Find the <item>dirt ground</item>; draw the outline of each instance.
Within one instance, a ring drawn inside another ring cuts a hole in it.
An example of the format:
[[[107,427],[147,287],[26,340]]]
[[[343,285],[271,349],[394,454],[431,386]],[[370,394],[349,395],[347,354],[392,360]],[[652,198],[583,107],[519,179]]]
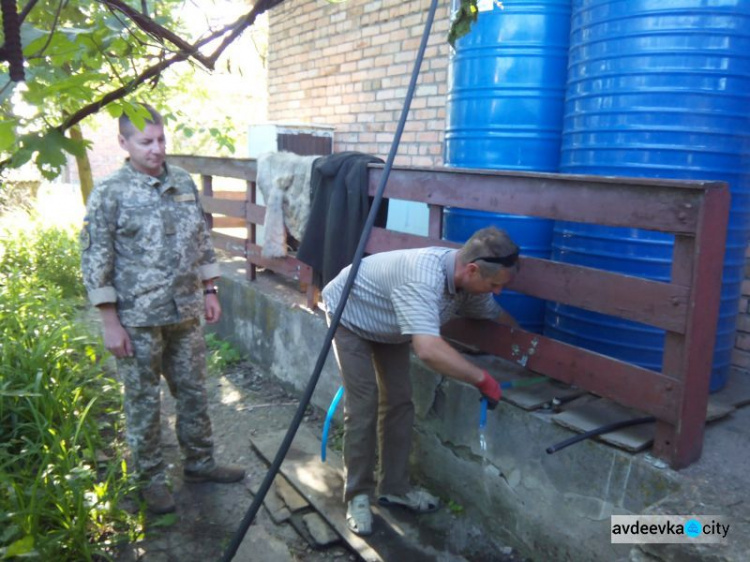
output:
[[[183,483],[181,476],[182,466],[179,449],[174,432],[174,402],[164,383],[162,389],[162,440],[177,505],[177,514],[158,517],[148,516],[144,539],[121,550],[117,562],[199,562],[221,560],[253,499],[252,489],[257,489],[267,472],[267,464],[252,448],[250,438],[257,433],[287,428],[298,404],[297,400],[246,361],[228,368],[221,376],[212,375],[206,380],[218,462],[238,464],[246,468],[247,476],[243,482],[229,485]],[[331,561],[341,562],[360,559],[344,543],[322,548],[312,547],[288,521],[277,525],[263,507],[256,517],[234,559],[238,562]],[[303,423],[320,436],[325,414],[309,408]]]

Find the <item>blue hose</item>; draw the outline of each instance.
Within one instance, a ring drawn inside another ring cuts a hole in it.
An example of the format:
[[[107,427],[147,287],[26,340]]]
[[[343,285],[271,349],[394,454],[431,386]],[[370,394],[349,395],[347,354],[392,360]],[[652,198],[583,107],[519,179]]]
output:
[[[479,429],[481,430],[486,427],[487,420],[488,400],[482,397],[480,405],[480,412]]]
[[[344,392],[344,387],[342,385],[333,398],[326,415],[322,436],[321,453],[321,458],[322,462],[326,462],[326,455],[328,435],[331,421]],[[509,389],[537,384],[548,381],[548,377],[537,377],[535,378],[504,382],[500,384],[501,389]],[[486,429],[487,418],[488,402],[486,398],[482,398],[480,408],[480,414],[479,429]]]
[[[321,448],[321,461],[326,463],[326,458],[327,442],[331,423],[333,416],[344,393],[344,388],[342,385],[336,393],[328,409],[323,428]]]

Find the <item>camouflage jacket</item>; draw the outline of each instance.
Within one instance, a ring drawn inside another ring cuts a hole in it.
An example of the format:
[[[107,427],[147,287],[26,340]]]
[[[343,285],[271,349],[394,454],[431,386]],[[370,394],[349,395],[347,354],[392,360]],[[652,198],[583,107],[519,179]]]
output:
[[[92,305],[116,303],[119,318],[124,326],[158,326],[202,316],[204,309],[202,281],[220,276],[219,270],[195,184],[186,171],[173,166],[166,167],[167,176],[163,183],[157,178],[138,172],[127,162],[122,168],[97,184],[89,199],[86,218],[80,235],[84,284]]]

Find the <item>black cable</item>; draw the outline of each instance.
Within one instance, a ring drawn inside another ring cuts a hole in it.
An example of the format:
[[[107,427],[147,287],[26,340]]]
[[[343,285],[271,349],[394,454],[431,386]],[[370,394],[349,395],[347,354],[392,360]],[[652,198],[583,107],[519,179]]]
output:
[[[310,401],[331,346],[333,338],[364,255],[365,248],[375,221],[385,188],[405,125],[427,43],[437,7],[437,0],[432,0],[400,118],[377,190],[374,196],[368,216],[354,256],[350,272],[342,292],[341,299],[334,313],[311,377],[288,430],[266,475],[222,559],[223,562],[231,562],[256,515],[289,449]]]
[[[549,455],[569,446],[592,437],[604,434],[623,428],[653,422],[655,421],[655,417],[650,416],[639,418],[635,418],[630,420],[626,420],[605,425],[575,436],[547,448],[546,451]]]

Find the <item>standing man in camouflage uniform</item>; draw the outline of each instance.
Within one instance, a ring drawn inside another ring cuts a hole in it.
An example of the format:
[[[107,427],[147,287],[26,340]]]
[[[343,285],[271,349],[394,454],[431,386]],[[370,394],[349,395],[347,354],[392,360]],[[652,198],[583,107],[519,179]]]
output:
[[[238,467],[216,465],[213,455],[213,442],[204,383],[206,369],[204,340],[200,317],[213,324],[219,320],[221,310],[214,281],[220,273],[194,182],[184,170],[165,164],[165,136],[162,116],[144,103],[148,116],[143,130],[138,130],[124,113],[119,120],[119,145],[130,155],[123,167],[99,183],[90,197],[81,237],[83,277],[90,301],[100,310],[105,346],[117,359],[118,371],[124,383],[127,435],[135,470],[144,483],[142,495],[151,512],[167,513],[175,510],[175,503],[167,484],[160,442],[160,375],[164,376],[176,401],[176,432],[184,457],[184,479],[188,482],[235,482],[244,478],[245,471]]]

